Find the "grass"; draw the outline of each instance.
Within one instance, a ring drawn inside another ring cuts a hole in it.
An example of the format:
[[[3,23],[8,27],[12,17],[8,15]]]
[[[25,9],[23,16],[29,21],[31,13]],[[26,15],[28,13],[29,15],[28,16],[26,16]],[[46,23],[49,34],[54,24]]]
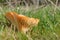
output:
[[[60,40],[60,8],[59,10],[60,7],[57,7],[55,11],[55,7],[51,5],[52,6],[48,5],[44,7],[34,11],[31,11],[29,8],[29,11],[21,10],[22,9],[17,9],[17,7],[14,9],[12,9],[5,7],[0,8],[1,9],[0,14],[0,23],[1,21],[0,25],[1,23],[0,28],[0,40],[28,40],[28,39],[25,35],[21,33],[16,33],[18,32],[14,33],[14,31],[9,29],[6,25],[7,22],[3,14],[6,12],[10,11],[14,11],[21,14],[31,17],[37,18],[41,20],[40,21],[37,27],[34,27],[30,33],[30,37],[31,36],[33,40]],[[4,29],[4,27],[5,27],[5,28]]]

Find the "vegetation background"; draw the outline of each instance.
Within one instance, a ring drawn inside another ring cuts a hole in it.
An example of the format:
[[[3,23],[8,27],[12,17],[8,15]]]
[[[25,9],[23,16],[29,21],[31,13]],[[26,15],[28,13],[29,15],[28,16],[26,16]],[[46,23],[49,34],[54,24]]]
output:
[[[12,29],[7,26],[10,24],[7,20],[4,15],[5,13],[10,11],[14,11],[20,14],[26,15],[27,16],[36,18],[40,19],[40,21],[37,27],[33,27],[31,32],[29,32],[32,39],[35,40],[60,40],[60,0],[0,0],[0,40],[28,40],[28,38],[26,37],[27,36],[19,32],[14,32],[14,30],[10,30]]]

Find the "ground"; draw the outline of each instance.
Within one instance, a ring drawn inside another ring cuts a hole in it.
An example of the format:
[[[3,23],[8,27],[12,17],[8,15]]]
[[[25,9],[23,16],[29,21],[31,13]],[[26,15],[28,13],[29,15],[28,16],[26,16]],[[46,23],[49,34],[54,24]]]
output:
[[[6,26],[7,21],[6,20],[3,14],[6,12],[8,12],[8,11],[14,11],[16,12],[31,17],[37,18],[40,19],[40,22],[39,23],[38,26],[32,28],[32,31],[28,33],[30,33],[30,35],[33,40],[60,40],[60,9],[59,10],[60,6],[57,6],[57,7],[53,6],[53,5],[48,5],[42,8],[39,8],[38,10],[34,10],[33,11],[29,9],[28,11],[25,11],[25,10],[20,10],[20,9],[17,9],[17,7],[13,9],[7,8],[7,7],[2,7],[0,8],[0,22],[2,22],[2,23],[0,23],[1,25],[0,25],[0,40],[28,40],[28,38],[26,37],[27,36],[19,32],[15,32]],[[5,25],[5,26],[4,25]],[[5,27],[5,28],[4,28]]]

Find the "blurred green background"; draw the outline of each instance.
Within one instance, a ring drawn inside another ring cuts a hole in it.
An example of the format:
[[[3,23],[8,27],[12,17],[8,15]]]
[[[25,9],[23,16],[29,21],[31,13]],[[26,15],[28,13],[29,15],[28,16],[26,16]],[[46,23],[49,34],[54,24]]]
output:
[[[56,0],[57,2],[55,5],[54,2],[51,1],[49,1],[53,3],[50,3],[50,4],[42,4],[38,6],[37,5],[32,6],[34,5],[30,6],[28,5],[28,7],[23,5],[23,6],[20,5],[20,6],[13,6],[13,5],[8,6],[8,4],[6,5],[3,4],[3,6],[0,6],[0,40],[28,40],[28,38],[26,37],[26,35],[22,34],[22,33],[16,32],[14,33],[14,31],[13,30],[10,30],[10,28],[8,28],[8,26],[7,26],[9,24],[7,20],[4,15],[6,12],[14,11],[17,12],[18,14],[22,14],[26,16],[33,17],[33,18],[37,18],[40,19],[40,21],[37,27],[33,27],[31,32],[29,32],[31,37],[33,40],[60,40],[60,5],[58,4],[58,0]],[[0,2],[2,3],[2,2],[5,2],[5,0],[2,1],[2,0],[0,0]],[[2,4],[1,4],[2,5]],[[34,6],[35,6],[35,7]],[[37,7],[36,6],[37,6]]]

